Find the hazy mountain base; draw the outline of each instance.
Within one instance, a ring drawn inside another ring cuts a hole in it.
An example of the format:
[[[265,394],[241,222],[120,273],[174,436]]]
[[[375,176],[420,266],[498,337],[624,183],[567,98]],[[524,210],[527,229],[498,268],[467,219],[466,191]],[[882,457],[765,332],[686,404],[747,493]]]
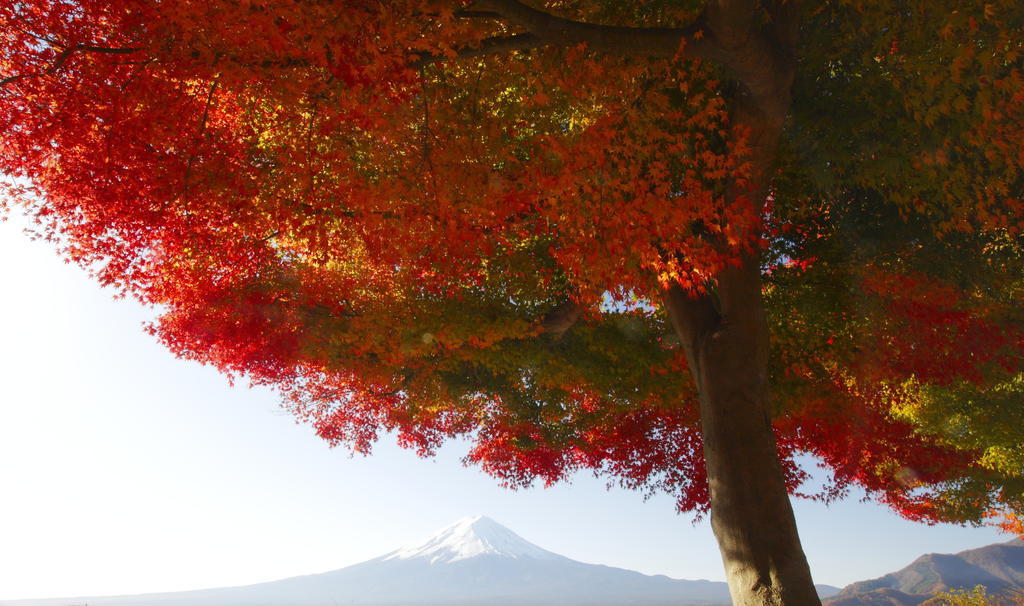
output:
[[[94,606],[538,606],[724,606],[730,603],[727,585],[721,582],[676,580],[662,575],[651,576],[628,570],[579,562],[540,548],[489,518],[478,516],[457,521],[421,543],[410,545],[375,559],[338,570],[255,585],[184,592],[110,597],[89,597],[40,600],[0,601],[0,606],[68,606],[73,603]],[[821,595],[833,595],[839,588],[820,585]]]
[[[511,560],[497,556],[482,555],[440,566],[418,561],[385,561],[381,558],[336,571],[241,587],[137,596],[99,597],[49,600],[3,601],[2,606],[63,606],[87,603],[91,606],[469,606],[481,604],[500,606],[723,606],[729,602],[725,583],[705,581],[680,581],[661,576],[648,576],[628,570],[580,563],[571,560],[538,562],[527,559]]]
[[[480,556],[439,566],[417,561],[387,562],[387,575],[381,574],[381,558],[335,571],[249,586],[195,591],[131,596],[12,601],[0,601],[0,606],[226,606],[677,606],[726,606],[730,604],[727,585],[721,582],[676,580],[663,576],[650,576],[623,569],[581,563],[572,560],[537,562],[525,559],[511,562],[499,556]],[[823,596],[836,594],[838,587],[818,586]]]
[[[241,587],[131,596],[2,601],[0,606],[63,606],[87,604],[91,606],[474,606],[478,605],[517,606],[729,606],[728,590],[725,583],[706,581],[681,581],[662,576],[647,576],[633,571],[566,560],[561,562],[546,561],[540,566],[529,560],[508,562],[498,556],[478,556],[473,558],[439,566],[413,561],[387,562],[388,575],[381,574],[381,558],[336,571]],[[820,586],[823,595],[831,595],[838,591],[836,587]]]

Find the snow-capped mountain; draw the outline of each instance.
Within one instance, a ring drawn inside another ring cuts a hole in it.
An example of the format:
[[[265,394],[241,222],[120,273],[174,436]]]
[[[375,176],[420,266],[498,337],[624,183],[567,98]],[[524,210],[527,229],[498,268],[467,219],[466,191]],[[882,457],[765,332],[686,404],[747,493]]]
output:
[[[0,606],[244,606],[637,606],[682,606],[704,604],[726,604],[730,602],[725,582],[675,580],[661,575],[651,576],[628,570],[579,562],[540,548],[487,517],[479,516],[460,520],[420,543],[411,545],[362,563],[334,571],[248,586],[184,592],[129,596],[7,601],[0,600]]]
[[[554,560],[566,558],[540,548],[526,541],[507,528],[484,516],[475,516],[462,519],[441,530],[422,543],[402,548],[383,557],[383,561],[394,560],[426,559],[431,563],[450,563],[483,555],[492,555],[510,558],[530,558],[540,560]]]

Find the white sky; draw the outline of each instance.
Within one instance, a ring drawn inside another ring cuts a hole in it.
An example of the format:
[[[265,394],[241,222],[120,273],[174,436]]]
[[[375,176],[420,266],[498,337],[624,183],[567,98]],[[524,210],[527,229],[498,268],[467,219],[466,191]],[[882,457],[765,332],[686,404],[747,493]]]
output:
[[[381,555],[466,515],[486,514],[539,546],[572,558],[680,578],[723,580],[722,566],[707,522],[694,526],[687,517],[676,515],[671,498],[659,496],[645,502],[637,492],[605,489],[605,480],[582,476],[571,485],[514,492],[498,488],[494,480],[459,463],[459,444],[444,449],[436,460],[422,460],[385,442],[370,458],[349,458],[344,450],[330,450],[307,427],[297,425],[278,408],[274,393],[229,384],[212,369],[174,359],[141,330],[152,313],[129,301],[117,301],[90,281],[79,268],[62,263],[47,243],[31,241],[22,234],[23,219],[0,223],[0,514],[0,599],[139,593],[246,584],[335,569]],[[852,499],[828,508],[816,503],[797,502],[797,519],[816,581],[839,586],[891,572],[926,552],[953,552],[1011,538],[991,530],[906,523],[883,508]]]

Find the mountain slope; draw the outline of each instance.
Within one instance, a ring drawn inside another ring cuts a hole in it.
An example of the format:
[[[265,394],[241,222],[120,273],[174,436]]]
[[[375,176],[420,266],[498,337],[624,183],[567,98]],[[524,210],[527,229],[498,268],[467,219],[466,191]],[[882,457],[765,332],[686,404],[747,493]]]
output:
[[[903,569],[875,579],[852,583],[827,602],[827,606],[864,606],[891,605],[907,606],[920,603],[933,594],[951,589],[969,589],[981,584],[993,592],[1001,592],[1011,589],[1024,589],[1024,541],[1017,539],[1006,543],[995,544],[954,554],[925,554]]]
[[[494,555],[515,558],[529,558],[539,560],[566,560],[568,559],[543,549],[526,541],[510,530],[485,516],[476,516],[460,520],[438,532],[421,544],[401,548],[382,557],[383,561],[425,559],[433,563],[449,563],[482,555]]]
[[[458,521],[419,544],[410,545],[369,561],[333,571],[247,586],[172,593],[129,596],[10,601],[0,600],[0,606],[64,606],[84,604],[91,606],[475,606],[481,604],[500,606],[675,606],[730,603],[727,586],[722,582],[674,580],[661,575],[651,576],[628,570],[579,562],[535,546],[489,518],[479,516]],[[835,592],[835,588],[821,586],[824,596]]]

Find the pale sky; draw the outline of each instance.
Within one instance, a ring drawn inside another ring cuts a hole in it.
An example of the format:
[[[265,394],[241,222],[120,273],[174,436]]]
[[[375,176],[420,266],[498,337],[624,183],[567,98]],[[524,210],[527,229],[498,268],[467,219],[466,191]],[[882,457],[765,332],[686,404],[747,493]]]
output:
[[[350,458],[345,450],[331,448],[280,410],[273,392],[229,383],[212,369],[173,358],[141,329],[153,312],[98,288],[79,268],[63,263],[47,243],[31,241],[21,233],[26,222],[16,216],[0,226],[0,339],[0,599],[140,593],[248,584],[341,568],[388,552],[467,515],[486,514],[539,546],[571,558],[678,578],[724,580],[722,566],[709,525],[675,513],[672,498],[660,495],[645,502],[639,493],[605,487],[606,481],[581,474],[571,485],[516,491],[502,490],[493,479],[458,462],[465,448],[453,443],[432,460],[423,460],[384,441],[370,458]],[[954,552],[1012,538],[994,530],[913,524],[856,496],[832,506],[796,501],[797,520],[816,582],[840,586],[895,571],[925,552]]]

